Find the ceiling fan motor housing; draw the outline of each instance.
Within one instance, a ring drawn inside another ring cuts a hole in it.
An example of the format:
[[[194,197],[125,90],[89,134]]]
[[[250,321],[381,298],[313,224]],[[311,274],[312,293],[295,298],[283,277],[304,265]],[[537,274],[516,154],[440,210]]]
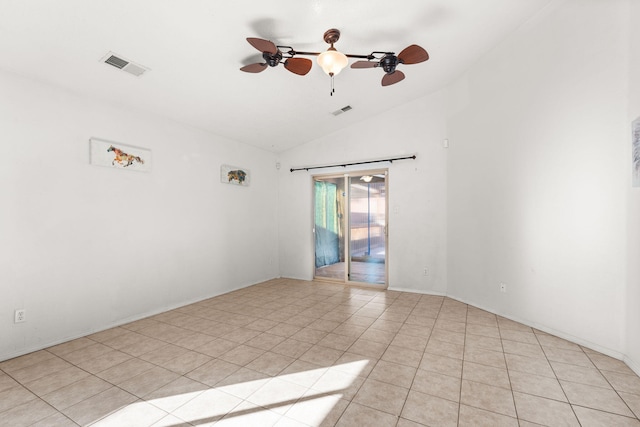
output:
[[[282,57],[282,53],[278,50],[275,54],[272,54],[268,52],[263,52],[262,56],[265,61],[270,67],[274,67],[278,65],[281,61],[283,56]]]
[[[397,56],[396,56],[392,54],[391,55],[387,55],[382,58],[380,62],[382,67],[386,73],[390,73],[394,72],[399,62]]]

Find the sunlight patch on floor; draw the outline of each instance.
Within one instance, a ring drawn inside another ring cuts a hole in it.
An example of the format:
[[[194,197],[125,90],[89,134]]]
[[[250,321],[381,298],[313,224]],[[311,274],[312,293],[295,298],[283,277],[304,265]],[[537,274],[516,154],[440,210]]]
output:
[[[145,401],[139,401],[125,406],[96,422],[93,426],[103,427],[142,426],[167,427],[177,427],[186,422],[198,426],[213,424],[217,426],[272,426],[283,421],[292,421],[286,425],[298,425],[319,426],[370,361],[364,359],[328,367],[283,374],[279,376],[228,384],[203,390],[177,394]]]

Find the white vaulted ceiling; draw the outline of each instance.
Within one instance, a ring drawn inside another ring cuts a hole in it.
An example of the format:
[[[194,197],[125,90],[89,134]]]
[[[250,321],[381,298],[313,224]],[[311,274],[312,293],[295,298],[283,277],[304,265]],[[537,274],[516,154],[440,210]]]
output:
[[[462,73],[476,60],[548,4],[552,0],[406,0],[393,2],[374,0],[289,0],[273,1],[239,0],[225,2],[216,0],[0,0],[0,69],[56,85],[76,93],[130,108],[143,110],[238,141],[277,152],[299,145],[442,88]],[[261,54],[246,42],[246,37],[259,37],[302,51],[324,51],[328,46],[323,40],[323,32],[336,27],[342,34],[335,48],[347,54],[368,54],[374,51],[392,51],[398,53],[410,44],[418,44],[429,52],[431,59],[421,64],[400,66],[407,79],[392,86],[380,86],[382,69],[344,70],[335,79],[335,95],[330,97],[330,80],[316,63],[306,77],[292,74],[281,65],[258,74],[242,73],[239,67],[261,60]],[[133,77],[99,61],[110,51],[152,70],[139,77]],[[354,109],[337,117],[330,113],[349,104]],[[380,123],[380,132],[392,132],[393,124]]]

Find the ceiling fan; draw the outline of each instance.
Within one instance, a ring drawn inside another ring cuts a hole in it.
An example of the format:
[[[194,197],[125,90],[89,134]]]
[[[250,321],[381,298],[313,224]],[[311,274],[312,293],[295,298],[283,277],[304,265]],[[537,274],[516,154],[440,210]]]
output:
[[[296,55],[307,56],[317,56],[319,64],[327,74],[333,78],[348,64],[348,58],[356,58],[361,60],[352,63],[351,68],[357,69],[381,67],[385,73],[382,79],[382,86],[387,86],[397,83],[405,78],[405,74],[401,71],[396,69],[398,65],[403,64],[407,65],[416,64],[428,60],[429,56],[425,49],[417,45],[413,44],[404,49],[396,56],[394,52],[375,51],[367,55],[344,54],[338,51],[334,47],[340,36],[340,31],[336,29],[330,29],[324,33],[324,41],[331,46],[326,52],[307,52],[295,51],[291,46],[280,46],[270,41],[258,38],[247,38],[248,42],[261,53],[265,62],[253,63],[240,68],[241,72],[258,73],[263,71],[268,67],[275,67],[282,63],[286,69],[295,74],[306,75],[312,67],[312,60],[296,57]],[[332,86],[331,95],[335,91]]]

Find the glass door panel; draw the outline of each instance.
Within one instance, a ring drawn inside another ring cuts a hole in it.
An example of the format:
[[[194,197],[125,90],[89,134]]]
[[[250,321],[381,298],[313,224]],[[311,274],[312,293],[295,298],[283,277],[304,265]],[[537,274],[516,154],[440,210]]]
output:
[[[337,178],[314,178],[314,228],[315,250],[315,277],[344,281],[346,272],[344,255],[345,251],[345,223],[344,206],[345,194],[344,177]]]
[[[349,248],[348,281],[382,284],[386,284],[386,214],[387,210],[386,191],[386,173],[349,176]]]

